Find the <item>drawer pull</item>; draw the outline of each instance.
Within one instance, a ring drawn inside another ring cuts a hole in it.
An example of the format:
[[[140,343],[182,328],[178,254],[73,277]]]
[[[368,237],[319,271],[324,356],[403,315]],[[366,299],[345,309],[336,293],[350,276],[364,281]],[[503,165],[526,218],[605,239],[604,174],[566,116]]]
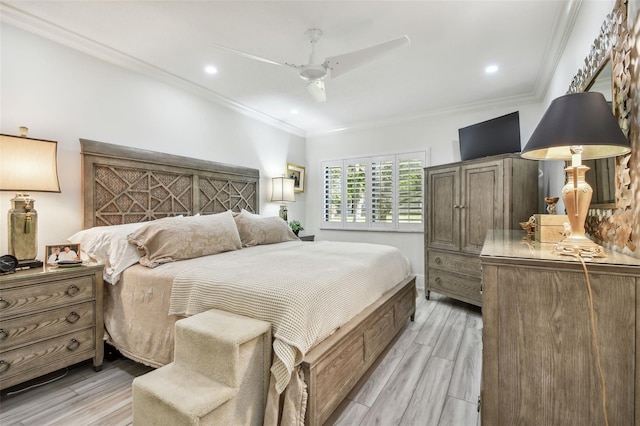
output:
[[[12,304],[6,300],[2,297],[0,297],[0,309],[4,309],[10,306]]]
[[[8,338],[10,334],[9,333],[9,332],[4,329],[0,329],[0,342],[2,342]]]
[[[442,261],[440,257],[436,257],[434,260],[436,264],[440,265],[441,263],[442,265]]]
[[[436,277],[435,280],[435,281],[437,284],[441,284],[441,280],[442,281],[440,277]]]
[[[66,347],[68,349],[66,350],[72,351],[76,350],[80,345],[80,343],[77,339],[73,338]]]
[[[72,297],[76,295],[76,294],[80,292],[80,289],[75,285],[73,284],[69,286],[66,291],[66,294]]]
[[[11,363],[4,361],[5,360],[0,360],[0,373],[4,373],[10,369]]]
[[[74,311],[73,311],[66,317],[66,321],[72,324],[76,322],[80,319],[80,315],[78,314]]]

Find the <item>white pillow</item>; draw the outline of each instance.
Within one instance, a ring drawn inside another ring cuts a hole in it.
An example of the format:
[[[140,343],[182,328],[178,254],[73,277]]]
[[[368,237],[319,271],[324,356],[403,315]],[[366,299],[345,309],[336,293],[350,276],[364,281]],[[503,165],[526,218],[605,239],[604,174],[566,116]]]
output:
[[[80,231],[68,238],[69,242],[81,245],[81,250],[97,262],[104,264],[104,270],[103,277],[105,281],[111,284],[116,284],[119,280],[121,273],[128,267],[138,263],[140,256],[135,247],[129,243],[127,236],[131,233],[144,226],[147,222],[107,226],[100,226]]]

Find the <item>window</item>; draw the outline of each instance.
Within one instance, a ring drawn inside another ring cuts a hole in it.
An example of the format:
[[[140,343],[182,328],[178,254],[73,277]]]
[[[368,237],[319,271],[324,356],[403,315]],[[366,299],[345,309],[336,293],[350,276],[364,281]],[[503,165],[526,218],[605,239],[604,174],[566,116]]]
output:
[[[426,152],[417,152],[404,154],[326,161],[322,163],[323,177],[323,219],[321,227],[325,229],[351,229],[423,231],[423,195],[422,184],[423,168],[426,162]]]

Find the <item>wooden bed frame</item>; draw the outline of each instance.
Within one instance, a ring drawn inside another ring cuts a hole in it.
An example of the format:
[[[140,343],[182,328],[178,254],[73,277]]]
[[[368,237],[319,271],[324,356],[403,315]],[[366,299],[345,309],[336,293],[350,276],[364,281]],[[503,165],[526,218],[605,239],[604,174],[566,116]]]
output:
[[[80,139],[83,161],[83,195],[84,227],[130,223],[156,219],[168,216],[219,213],[227,210],[259,212],[259,170],[229,165],[179,156]],[[416,292],[415,277],[411,276],[399,283],[377,301],[307,353],[302,366],[308,389],[308,403],[305,421],[306,425],[322,425],[389,344],[415,314]]]

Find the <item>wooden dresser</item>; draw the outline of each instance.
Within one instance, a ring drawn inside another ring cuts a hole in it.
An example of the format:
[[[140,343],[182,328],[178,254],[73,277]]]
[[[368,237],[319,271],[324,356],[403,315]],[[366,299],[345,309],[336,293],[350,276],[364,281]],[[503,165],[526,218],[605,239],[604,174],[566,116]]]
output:
[[[552,254],[553,243],[540,244],[524,239],[524,231],[489,231],[481,256],[483,272],[483,353],[481,415],[483,425],[604,425],[600,379],[592,337],[587,284],[581,262],[573,258]],[[606,382],[609,425],[640,425],[640,260],[609,251],[607,257],[586,262],[592,287],[601,360]]]
[[[103,362],[103,265],[82,266],[70,268],[37,268],[0,276],[0,388],[6,388],[92,357],[95,370],[100,370]]]
[[[479,255],[488,229],[520,229],[519,222],[527,221],[531,215],[537,211],[538,175],[538,162],[524,159],[514,154],[509,154],[425,168],[425,192],[426,216],[425,239],[425,292],[427,299],[432,291],[482,307],[481,286],[481,275]]]

